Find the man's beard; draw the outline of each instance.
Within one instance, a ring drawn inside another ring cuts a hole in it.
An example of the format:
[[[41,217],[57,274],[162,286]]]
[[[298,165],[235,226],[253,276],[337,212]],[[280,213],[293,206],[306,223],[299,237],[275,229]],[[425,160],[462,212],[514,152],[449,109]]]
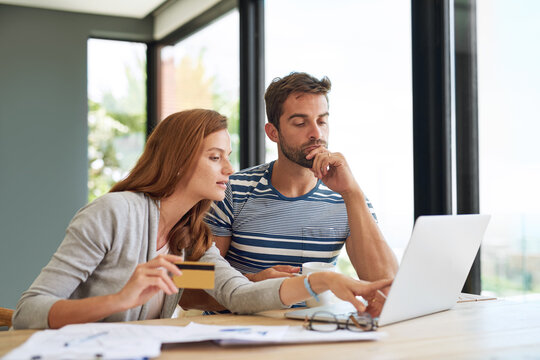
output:
[[[326,148],[328,144],[323,140],[314,140],[307,143],[301,145],[300,148],[295,148],[289,145],[279,133],[280,148],[285,157],[291,161],[303,167],[311,169],[313,165],[314,158],[308,160],[306,157],[307,153],[305,153],[303,149],[312,146],[316,145],[320,145]]]

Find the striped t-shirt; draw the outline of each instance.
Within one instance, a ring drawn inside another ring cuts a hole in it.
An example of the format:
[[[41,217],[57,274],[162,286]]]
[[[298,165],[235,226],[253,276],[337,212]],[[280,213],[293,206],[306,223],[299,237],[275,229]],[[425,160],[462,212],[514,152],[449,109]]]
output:
[[[226,258],[233,267],[244,273],[254,273],[276,265],[284,265],[301,266],[304,262],[318,261],[335,263],[340,251],[349,235],[349,228],[346,207],[341,195],[329,189],[319,180],[314,188],[308,193],[299,197],[291,198],[283,196],[271,184],[273,162],[237,172],[231,176],[227,186],[225,200],[213,204],[206,220],[215,236],[231,236],[231,242]],[[369,208],[375,218],[370,202],[366,200]]]

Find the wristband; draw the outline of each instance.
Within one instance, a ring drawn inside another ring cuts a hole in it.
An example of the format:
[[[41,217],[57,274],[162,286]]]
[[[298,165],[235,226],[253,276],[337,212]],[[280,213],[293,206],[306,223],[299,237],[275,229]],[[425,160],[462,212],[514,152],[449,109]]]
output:
[[[309,294],[318,302],[320,301],[317,295],[313,290],[311,287],[308,279],[309,279],[310,274],[308,274],[304,279],[304,285]]]

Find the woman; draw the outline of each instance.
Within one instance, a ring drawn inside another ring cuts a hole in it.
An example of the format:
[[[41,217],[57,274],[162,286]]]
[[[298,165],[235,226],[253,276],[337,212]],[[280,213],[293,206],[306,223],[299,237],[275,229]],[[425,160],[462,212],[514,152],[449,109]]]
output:
[[[232,312],[248,313],[286,306],[308,298],[311,291],[317,293],[330,289],[339,297],[352,303],[361,311],[364,306],[356,299],[356,295],[374,295],[376,290],[388,285],[390,281],[381,281],[369,284],[334,273],[315,273],[304,283],[304,277],[274,279],[252,283],[228,265],[212,242],[212,238],[203,218],[212,200],[223,200],[228,177],[233,171],[228,158],[231,151],[226,118],[214,111],[197,109],[172,114],[160,123],[149,138],[143,154],[127,178],[116,184],[110,192],[81,209],[75,216],[68,227],[64,240],[50,261],[27,291],[22,294],[13,318],[13,328],[58,328],[67,324],[100,321],[125,321],[171,317],[182,292],[174,284],[169,274],[182,275],[174,263],[185,259],[216,263],[215,288],[208,292]]]

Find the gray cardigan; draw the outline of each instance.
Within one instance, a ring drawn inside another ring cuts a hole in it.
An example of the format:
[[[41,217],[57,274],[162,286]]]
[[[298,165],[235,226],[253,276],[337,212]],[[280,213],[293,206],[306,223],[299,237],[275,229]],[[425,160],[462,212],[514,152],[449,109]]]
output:
[[[148,261],[156,256],[157,233],[159,218],[159,208],[155,201],[141,193],[125,192],[118,192],[107,194],[84,207],[75,216],[67,228],[65,238],[52,258],[27,291],[23,293],[17,305],[13,319],[14,329],[35,328],[48,328],[48,314],[52,304],[61,299],[78,299],[115,293],[119,291],[128,281],[137,265]],[[221,257],[217,248],[213,245],[199,261],[216,263],[215,288],[207,292],[232,312],[249,313],[285,307],[279,298],[279,289],[284,278],[253,283],[246,279],[242,274],[235,270]],[[111,322],[140,320],[145,319],[148,310],[146,304],[120,313],[112,314],[101,321]],[[160,318],[170,318],[182,294],[181,288],[178,294],[166,296]]]

